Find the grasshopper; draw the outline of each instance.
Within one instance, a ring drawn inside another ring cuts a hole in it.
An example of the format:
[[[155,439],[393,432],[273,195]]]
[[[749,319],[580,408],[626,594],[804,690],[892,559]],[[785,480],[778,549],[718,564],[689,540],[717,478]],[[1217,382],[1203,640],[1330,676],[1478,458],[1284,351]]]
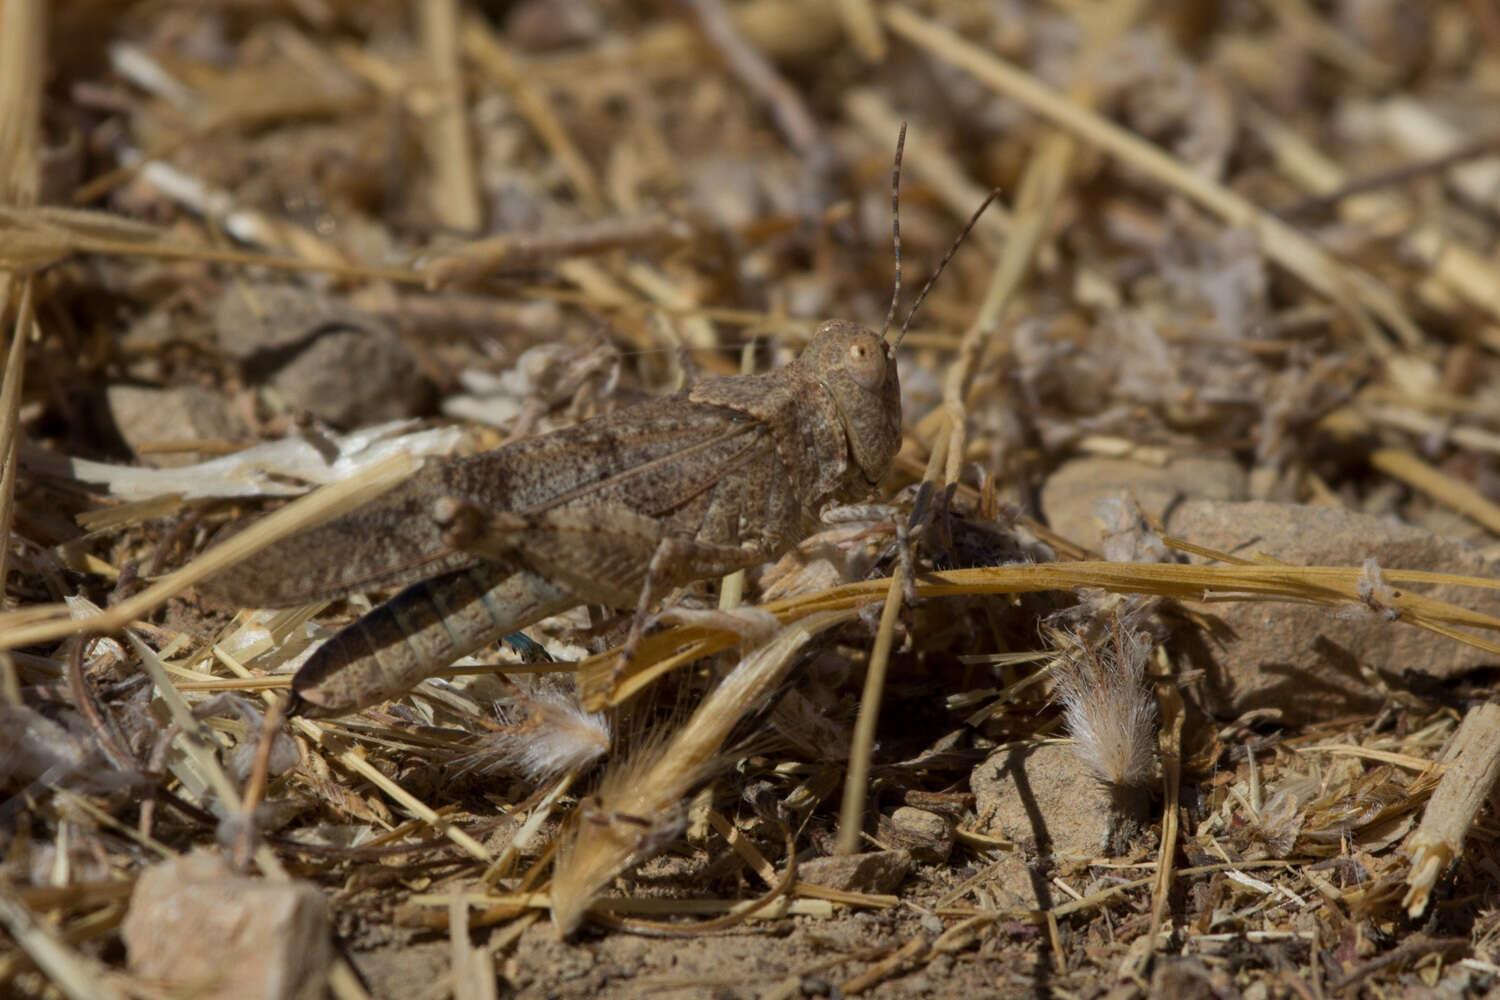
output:
[[[815,515],[828,504],[868,496],[885,477],[902,441],[902,412],[895,351],[928,289],[990,201],[993,193],[972,217],[920,294],[894,342],[845,319],[824,321],[795,362],[768,374],[706,378],[685,395],[657,400],[475,456],[431,462],[388,497],[265,549],[221,578],[214,591],[239,605],[277,607],[329,599],[366,588],[405,585],[404,589],[320,646],[294,676],[292,710],[315,716],[339,716],[397,696],[457,658],[552,615],[584,603],[636,609],[625,656],[629,657],[652,602],[674,587],[771,561],[804,537]],[[885,329],[889,330],[900,294],[899,176],[903,126],[893,171],[895,281]]]

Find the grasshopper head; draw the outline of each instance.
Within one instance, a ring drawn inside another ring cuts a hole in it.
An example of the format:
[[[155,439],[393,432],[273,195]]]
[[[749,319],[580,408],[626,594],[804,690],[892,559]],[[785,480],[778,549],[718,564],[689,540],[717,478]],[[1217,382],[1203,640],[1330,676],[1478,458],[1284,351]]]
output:
[[[873,488],[886,475],[901,443],[901,399],[894,349],[878,335],[848,320],[832,320],[821,323],[799,360],[836,405],[848,443],[850,457],[865,481],[851,486]]]

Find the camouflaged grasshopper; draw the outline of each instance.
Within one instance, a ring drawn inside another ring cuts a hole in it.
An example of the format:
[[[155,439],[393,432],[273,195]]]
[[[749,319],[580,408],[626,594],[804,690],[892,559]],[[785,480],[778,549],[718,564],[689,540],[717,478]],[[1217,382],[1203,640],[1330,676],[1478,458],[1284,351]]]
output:
[[[586,603],[636,609],[627,657],[651,604],[673,587],[772,561],[801,538],[824,505],[869,495],[884,478],[901,444],[901,404],[895,350],[929,287],[929,280],[894,342],[844,319],[823,322],[797,360],[769,374],[707,378],[684,395],[658,400],[471,457],[430,462],[396,492],[367,506],[270,547],[234,569],[213,589],[240,605],[277,607],[323,600],[376,586],[409,586],[318,648],[293,678],[293,711],[322,716],[342,715],[394,697],[467,653],[566,609]],[[899,215],[893,225],[897,266],[887,332],[900,294]],[[995,194],[978,209],[937,269],[936,277]],[[893,171],[893,212],[897,209],[903,128]]]

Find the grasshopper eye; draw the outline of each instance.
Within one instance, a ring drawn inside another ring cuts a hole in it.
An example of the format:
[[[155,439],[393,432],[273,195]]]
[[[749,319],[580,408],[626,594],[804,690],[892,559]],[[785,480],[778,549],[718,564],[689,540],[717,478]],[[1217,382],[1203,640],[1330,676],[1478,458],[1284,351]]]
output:
[[[885,379],[887,360],[883,343],[873,336],[865,335],[853,338],[846,349],[845,366],[850,375],[859,385],[868,390],[876,390]]]

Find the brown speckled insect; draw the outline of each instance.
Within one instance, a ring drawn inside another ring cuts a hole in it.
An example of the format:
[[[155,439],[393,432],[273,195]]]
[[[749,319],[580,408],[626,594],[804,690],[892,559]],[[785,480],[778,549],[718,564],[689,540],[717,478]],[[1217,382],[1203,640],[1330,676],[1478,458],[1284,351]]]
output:
[[[929,280],[894,342],[844,319],[823,322],[797,360],[769,374],[707,378],[685,395],[662,399],[471,457],[431,462],[389,497],[267,548],[230,572],[213,589],[241,606],[282,606],[324,600],[371,587],[409,585],[318,648],[293,678],[293,712],[337,716],[397,696],[459,657],[565,609],[586,603],[636,609],[627,658],[651,604],[670,588],[770,561],[801,538],[824,505],[869,495],[887,474],[901,442],[901,405],[895,351],[929,287]],[[895,222],[896,277],[885,329],[889,330],[900,292],[900,236]],[[939,273],[993,196],[978,209],[939,266]],[[903,126],[893,172],[893,212],[897,207]]]

